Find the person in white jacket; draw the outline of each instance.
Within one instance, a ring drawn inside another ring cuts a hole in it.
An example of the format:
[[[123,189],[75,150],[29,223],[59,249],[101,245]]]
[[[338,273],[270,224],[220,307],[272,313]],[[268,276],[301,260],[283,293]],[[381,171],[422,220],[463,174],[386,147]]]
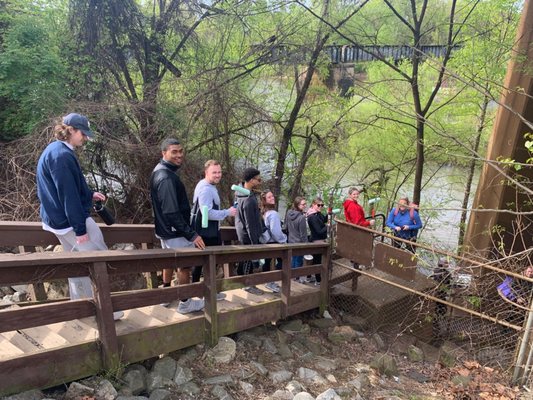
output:
[[[260,204],[261,212],[266,229],[263,235],[263,243],[287,243],[287,236],[283,233],[279,214],[275,209],[276,204],[274,194],[270,191],[265,191],[261,193],[260,200]],[[267,288],[275,293],[280,293],[280,286],[275,282],[270,282],[265,285]],[[263,267],[263,272],[271,271],[270,270],[272,258],[266,258]],[[276,268],[278,270],[282,268],[282,259],[277,257]]]

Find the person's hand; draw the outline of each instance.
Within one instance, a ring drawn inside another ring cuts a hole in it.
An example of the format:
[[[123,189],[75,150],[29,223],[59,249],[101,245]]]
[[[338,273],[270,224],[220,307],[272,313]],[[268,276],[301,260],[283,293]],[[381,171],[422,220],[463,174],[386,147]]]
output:
[[[76,236],[76,242],[77,244],[81,244],[86,242],[90,239],[88,234],[87,234],[80,236]]]
[[[369,219],[370,226],[374,226],[375,225],[375,221],[376,220],[372,219],[370,221]]]
[[[229,216],[235,217],[237,213],[237,208],[235,207],[231,207],[227,210],[229,210]]]
[[[194,244],[196,248],[203,250],[206,248],[205,244],[201,236],[197,236],[193,241]]]
[[[93,200],[98,201],[104,201],[106,200],[106,196],[103,194],[99,192],[94,192],[92,198]]]
[[[397,231],[399,231],[403,229],[399,226],[396,226],[394,229]]]
[[[402,230],[409,230],[409,226],[408,225],[404,225],[402,228]]]

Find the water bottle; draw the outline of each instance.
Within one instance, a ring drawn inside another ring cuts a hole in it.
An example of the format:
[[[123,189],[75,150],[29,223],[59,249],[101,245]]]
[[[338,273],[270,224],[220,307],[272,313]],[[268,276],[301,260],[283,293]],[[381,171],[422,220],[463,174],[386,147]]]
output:
[[[96,213],[97,213],[106,225],[110,225],[114,224],[115,220],[114,218],[109,211],[102,203],[102,201],[96,201],[94,205],[94,209]]]

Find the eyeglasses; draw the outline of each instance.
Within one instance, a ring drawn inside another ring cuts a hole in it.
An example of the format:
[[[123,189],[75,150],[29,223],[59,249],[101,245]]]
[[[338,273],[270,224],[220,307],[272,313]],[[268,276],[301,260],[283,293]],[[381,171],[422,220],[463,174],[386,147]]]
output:
[[[318,207],[324,207],[324,204],[317,204]]]
[[[258,182],[262,182],[262,178],[258,177],[256,177],[252,178]]]

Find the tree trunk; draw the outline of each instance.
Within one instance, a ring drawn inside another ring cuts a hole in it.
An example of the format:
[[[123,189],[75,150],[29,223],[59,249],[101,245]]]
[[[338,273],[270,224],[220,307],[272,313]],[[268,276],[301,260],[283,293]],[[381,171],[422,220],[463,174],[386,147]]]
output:
[[[423,121],[418,118],[417,122],[416,137],[417,135],[416,150],[416,162],[414,183],[413,192],[413,196],[412,201],[417,204],[420,204],[420,200],[421,194],[423,173],[425,157],[424,150],[425,152],[424,139],[424,131],[425,125]]]
[[[463,245],[466,228],[467,211],[471,190],[474,175],[476,166],[476,158],[473,156],[469,164],[467,181],[465,185],[465,193],[462,204],[462,209],[459,227],[458,247]],[[484,96],[479,119],[479,123],[476,131],[476,135],[473,150],[476,154],[478,151],[482,134],[485,127],[486,115],[489,102],[489,97]]]
[[[306,164],[313,151],[310,151],[312,140],[312,136],[308,135],[305,140],[305,144],[295,176],[293,184],[290,190],[288,199],[287,204],[291,204],[297,196],[301,195],[302,190],[301,183]]]
[[[281,192],[282,183],[285,170],[285,164],[290,143],[292,138],[293,130],[299,115],[299,112],[303,104],[315,70],[317,61],[322,51],[324,45],[329,37],[329,33],[322,36],[322,29],[319,27],[313,52],[308,63],[304,81],[298,92],[296,100],[291,112],[289,119],[283,130],[282,139],[279,148],[275,171],[273,193],[278,200]],[[323,16],[327,18],[329,7],[329,0],[324,1]]]

